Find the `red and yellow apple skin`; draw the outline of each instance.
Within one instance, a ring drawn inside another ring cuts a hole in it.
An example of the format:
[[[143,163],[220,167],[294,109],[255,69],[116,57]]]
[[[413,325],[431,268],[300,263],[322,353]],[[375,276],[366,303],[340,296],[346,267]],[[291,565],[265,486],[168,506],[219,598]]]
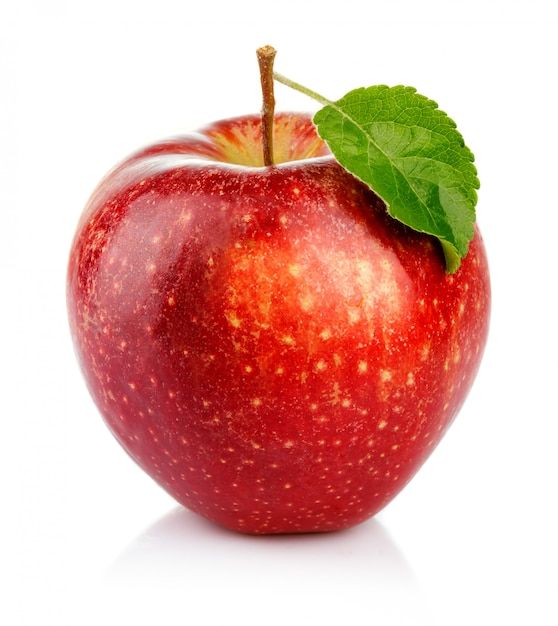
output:
[[[183,505],[226,527],[248,533],[279,533],[329,531],[349,527],[371,517],[396,495],[427,458],[458,411],[476,375],[487,335],[490,300],[489,273],[479,230],[458,272],[448,276],[438,241],[407,228],[387,216],[383,203],[328,155],[308,116],[284,113],[276,117],[275,140],[276,167],[261,167],[260,118],[246,117],[220,122],[200,133],[157,144],[130,157],[103,180],[84,211],[71,252],[68,276],[68,301],[71,330],[88,387],[109,428],[132,458]]]

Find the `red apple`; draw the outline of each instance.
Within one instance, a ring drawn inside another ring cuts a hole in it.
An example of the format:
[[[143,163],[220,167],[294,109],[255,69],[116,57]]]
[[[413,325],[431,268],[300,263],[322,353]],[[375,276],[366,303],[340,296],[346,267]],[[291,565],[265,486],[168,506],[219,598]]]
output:
[[[306,115],[282,114],[275,117],[275,167],[262,167],[260,117],[244,117],[217,123],[199,133],[156,144],[130,157],[103,180],[84,211],[72,248],[68,277],[68,306],[74,342],[91,394],[113,434],[134,460],[183,505],[228,528],[250,533],[328,531],[348,527],[371,517],[399,492],[429,455],[457,413],[475,377],[486,340],[490,298],[489,277],[483,243],[478,229],[458,273],[448,276],[438,241],[407,228],[389,217],[381,200],[334,161]]]

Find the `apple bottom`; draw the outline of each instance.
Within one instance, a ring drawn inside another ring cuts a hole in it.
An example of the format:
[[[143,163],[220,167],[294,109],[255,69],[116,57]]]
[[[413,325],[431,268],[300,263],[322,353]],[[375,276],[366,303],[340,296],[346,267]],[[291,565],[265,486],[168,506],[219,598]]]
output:
[[[230,530],[248,534],[283,534],[329,532],[349,528],[373,516],[392,499],[392,485],[389,480],[375,482],[376,493],[367,493],[366,482],[358,477],[348,478],[351,474],[343,469],[334,471],[336,478],[324,485],[324,489],[305,488],[304,482],[327,481],[323,474],[323,468],[316,468],[303,481],[291,478],[289,482],[278,477],[270,477],[280,483],[277,490],[260,489],[265,480],[254,474],[253,483],[257,486],[246,491],[233,479],[235,495],[224,499],[220,504],[215,503],[210,507],[204,506],[204,499],[195,499],[204,492],[193,489],[187,493],[159,480],[170,494],[182,505],[215,523]],[[215,487],[211,499],[220,493]]]
[[[438,417],[430,413],[427,427],[413,420],[414,430],[404,429],[405,417],[403,412],[397,414],[397,419],[377,420],[371,410],[357,409],[362,415],[345,426],[342,431],[327,426],[325,421],[334,422],[336,414],[351,411],[340,397],[327,413],[322,406],[321,427],[312,426],[312,440],[281,435],[278,441],[263,437],[266,429],[244,423],[243,428],[226,421],[226,411],[222,419],[208,411],[206,424],[187,428],[182,420],[174,432],[164,432],[149,425],[144,433],[135,426],[129,430],[120,418],[109,422],[110,428],[134,459],[181,504],[214,522],[231,530],[257,534],[280,533],[325,532],[348,528],[374,515],[408,482],[439,440],[448,424],[448,415],[441,411]],[[268,416],[261,411],[260,418],[267,424],[277,422],[278,414],[271,411]],[[386,408],[378,412],[386,415]],[[260,429],[260,437],[253,436]]]
[[[184,506],[229,529],[254,534],[332,531],[350,527],[374,515],[403,488],[435,447],[458,411],[478,367],[478,344],[465,340],[456,346],[455,324],[443,322],[444,330],[453,329],[433,342],[427,328],[419,326],[390,340],[389,357],[383,342],[369,340],[363,347],[358,335],[328,338],[324,347],[323,330],[313,334],[321,349],[308,358],[307,347],[282,346],[274,350],[274,336],[266,349],[264,332],[256,338],[261,351],[240,352],[221,360],[218,347],[203,331],[192,335],[186,343],[174,338],[174,347],[156,342],[141,357],[141,371],[136,371],[126,349],[112,355],[108,376],[114,383],[109,391],[92,390],[113,433],[138,464]],[[241,331],[218,314],[226,322],[213,339],[234,347]]]

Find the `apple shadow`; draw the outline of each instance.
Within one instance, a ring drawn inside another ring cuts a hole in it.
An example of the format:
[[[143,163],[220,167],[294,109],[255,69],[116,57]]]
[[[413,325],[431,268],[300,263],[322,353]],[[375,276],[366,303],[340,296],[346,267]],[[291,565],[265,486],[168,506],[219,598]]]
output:
[[[106,572],[107,580],[118,582],[185,586],[192,585],[256,587],[276,583],[296,589],[299,585],[319,585],[323,588],[337,588],[342,584],[387,590],[416,592],[418,587],[415,575],[406,560],[381,523],[374,519],[348,530],[332,533],[291,535],[252,536],[238,534],[218,527],[182,507],[172,510],[141,533],[115,560]]]

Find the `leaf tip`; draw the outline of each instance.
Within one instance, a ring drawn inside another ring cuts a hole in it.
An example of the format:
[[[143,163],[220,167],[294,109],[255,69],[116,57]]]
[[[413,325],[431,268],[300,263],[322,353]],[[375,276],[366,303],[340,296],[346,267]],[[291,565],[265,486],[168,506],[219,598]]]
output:
[[[446,267],[446,271],[448,274],[452,274],[456,273],[460,266],[463,257],[462,257],[454,246],[448,242],[440,238],[439,240],[441,244],[444,255]]]

